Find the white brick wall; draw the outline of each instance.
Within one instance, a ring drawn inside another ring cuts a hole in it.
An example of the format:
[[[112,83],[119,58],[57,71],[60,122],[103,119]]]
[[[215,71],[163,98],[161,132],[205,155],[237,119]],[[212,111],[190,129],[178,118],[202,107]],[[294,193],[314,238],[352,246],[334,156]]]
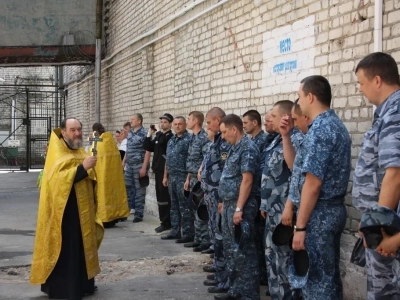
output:
[[[206,111],[213,106],[219,106],[229,113],[243,114],[246,110],[254,108],[263,113],[277,101],[285,99],[295,99],[299,81],[309,74],[319,74],[327,77],[332,85],[334,98],[332,106],[343,120],[352,136],[353,144],[353,165],[358,154],[363,135],[371,124],[372,108],[358,92],[354,69],[359,60],[373,50],[373,39],[374,9],[372,1],[344,0],[319,1],[315,0],[290,1],[282,0],[231,0],[148,47],[139,51],[112,67],[102,72],[102,89],[101,120],[109,130],[119,129],[134,111],[143,113],[146,126],[157,121],[159,116],[165,112],[175,115],[186,115],[192,110]],[[167,1],[130,1],[112,1],[110,28],[111,34],[108,43],[107,56],[111,54],[158,24],[161,20],[182,9],[194,1]],[[87,129],[94,120],[94,82],[92,78],[69,87],[67,114],[82,117]],[[383,24],[383,49],[391,54],[400,63],[400,27],[398,23],[400,1],[385,1]],[[346,265],[347,279],[345,283],[348,299],[365,299],[364,288],[356,289],[351,285],[362,278],[363,270]],[[148,37],[146,42],[164,33],[217,2],[208,0]],[[347,228],[356,229],[359,213],[349,205]],[[103,68],[144,44],[141,40],[116,55]],[[148,187],[147,209],[156,212],[153,189]],[[281,70],[279,63],[295,60],[298,64],[288,64],[288,70]],[[284,52],[280,52],[280,42],[290,38],[290,48],[282,44]],[[354,239],[347,235],[344,247],[351,247]],[[351,198],[347,197],[347,203],[351,205]],[[360,21],[359,15],[366,19]]]
[[[55,84],[54,80],[55,76],[54,77],[55,67],[19,67],[21,68],[13,67],[0,67],[0,78],[4,79],[4,81],[0,80],[0,84],[32,84],[47,85],[51,85]]]

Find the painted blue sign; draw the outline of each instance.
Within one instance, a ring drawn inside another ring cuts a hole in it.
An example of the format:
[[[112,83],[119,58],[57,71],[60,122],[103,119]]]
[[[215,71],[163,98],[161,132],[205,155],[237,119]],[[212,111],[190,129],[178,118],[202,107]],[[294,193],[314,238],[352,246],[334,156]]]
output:
[[[280,41],[279,45],[280,51],[280,53],[286,53],[291,51],[291,40],[290,38],[286,38],[286,39]]]
[[[285,71],[291,71],[297,68],[297,60],[294,60],[290,61],[279,63],[275,65],[274,64],[273,71],[275,73],[279,73]]]

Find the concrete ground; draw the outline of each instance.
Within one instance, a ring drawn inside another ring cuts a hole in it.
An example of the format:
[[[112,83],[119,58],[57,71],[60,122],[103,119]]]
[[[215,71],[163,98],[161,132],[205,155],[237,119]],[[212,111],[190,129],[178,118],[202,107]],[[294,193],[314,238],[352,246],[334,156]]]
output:
[[[136,299],[145,300],[149,299],[172,300],[213,300],[213,295],[208,293],[203,283],[207,276],[202,270],[202,266],[210,262],[209,256],[195,253],[191,250],[171,241],[162,241],[159,234],[154,233],[154,228],[159,225],[158,219],[150,215],[145,215],[144,221],[133,225],[131,216],[127,222],[120,223],[114,228],[106,229],[104,240],[99,251],[102,271],[96,278],[96,284],[99,290],[96,294],[84,299],[105,299],[109,300],[118,299]],[[38,286],[29,285],[29,265],[31,260],[36,224],[38,200],[38,192],[36,188],[36,181],[38,173],[2,173],[0,179],[0,300],[33,299],[47,299]],[[265,294],[265,289],[261,286],[261,296]],[[262,296],[263,300],[270,298]]]

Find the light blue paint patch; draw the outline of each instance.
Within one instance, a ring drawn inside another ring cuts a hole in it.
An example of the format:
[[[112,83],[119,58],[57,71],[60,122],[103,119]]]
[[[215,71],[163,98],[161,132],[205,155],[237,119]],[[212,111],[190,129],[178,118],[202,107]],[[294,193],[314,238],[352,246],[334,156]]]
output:
[[[291,38],[287,38],[282,40],[279,42],[279,45],[280,53],[286,53],[291,51],[292,50],[291,45]]]
[[[273,69],[273,73],[280,73],[286,71],[291,71],[297,69],[297,60],[294,60],[290,61],[279,63],[275,65],[274,65]]]

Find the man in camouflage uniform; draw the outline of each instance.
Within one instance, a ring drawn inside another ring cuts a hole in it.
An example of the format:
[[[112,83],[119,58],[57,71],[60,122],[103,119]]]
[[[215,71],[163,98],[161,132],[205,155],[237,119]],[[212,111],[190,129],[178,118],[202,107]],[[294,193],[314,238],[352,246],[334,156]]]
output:
[[[208,289],[209,293],[214,293],[227,292],[229,285],[229,275],[225,267],[225,259],[223,255],[223,244],[221,228],[219,226],[220,215],[218,211],[218,204],[222,203],[218,193],[218,187],[223,168],[229,151],[231,147],[223,138],[219,129],[220,122],[225,115],[224,111],[218,107],[214,107],[206,114],[207,128],[212,135],[213,142],[210,146],[208,153],[205,155],[202,166],[200,171],[201,185],[204,192],[204,198],[207,208],[209,216],[209,226],[210,238],[214,248],[214,253],[213,268],[216,272],[214,277],[213,282],[205,282],[206,285],[217,285]]]
[[[293,102],[286,100],[276,102],[272,111],[272,117],[274,129],[278,134],[271,144],[264,150],[264,155],[265,160],[261,183],[261,212],[266,219],[266,224],[265,228],[266,236],[266,244],[265,256],[267,268],[269,289],[272,299],[296,299],[295,293],[291,288],[288,281],[288,263],[290,252],[289,245],[277,246],[272,242],[272,236],[276,227],[281,221],[283,212],[287,198],[291,172],[284,158],[283,149],[282,137],[279,133],[279,125],[282,119],[289,115],[293,106]]]
[[[249,110],[243,115],[242,119],[245,131],[258,148],[260,153],[262,153],[267,145],[268,139],[268,135],[262,130],[261,125],[261,116],[258,111],[254,110]],[[258,211],[255,221],[255,232],[254,236],[255,240],[255,244],[257,248],[258,254],[258,259],[260,274],[260,284],[265,285],[269,284],[268,283],[265,256],[264,235],[265,223],[265,219],[261,215],[260,211]],[[260,181],[256,197],[259,210],[261,203],[261,183]],[[270,111],[266,115],[270,119]],[[261,179],[261,169],[259,175]]]
[[[191,190],[198,180],[197,178],[197,174],[203,161],[204,157],[208,150],[210,143],[211,143],[206,132],[202,127],[204,120],[204,114],[198,111],[194,111],[189,114],[187,122],[187,128],[192,131],[191,141],[189,145],[187,161],[186,162],[187,178],[184,185],[184,190],[189,191]],[[195,235],[194,242],[184,245],[187,247],[194,247],[193,251],[198,252],[207,250],[211,246],[208,226],[208,222],[200,220],[195,209],[194,214],[194,221]]]
[[[170,213],[171,227],[170,234],[160,237],[165,240],[176,239],[176,242],[182,243],[192,242],[194,237],[193,214],[184,196],[183,189],[187,174],[186,169],[186,164],[191,136],[186,130],[186,121],[184,117],[176,117],[173,122],[173,127],[176,134],[168,141],[166,153],[166,165],[163,182],[164,186],[168,186],[168,190],[171,198],[171,209]],[[182,231],[182,239],[181,236],[181,229]]]
[[[256,197],[258,186],[258,173],[257,169],[260,163],[260,155],[257,146],[243,134],[243,124],[239,116],[235,115],[228,115],[221,120],[220,129],[223,137],[232,147],[229,152],[220,180],[218,193],[223,201],[222,222],[224,253],[226,260],[226,267],[230,275],[230,286],[227,294],[219,294],[214,296],[215,299],[259,300],[259,276],[257,252],[253,237],[241,247],[234,250],[233,245],[235,242],[235,225],[239,225],[243,222],[247,223],[250,233],[254,235],[254,220],[257,213],[257,204]]]
[[[301,170],[304,154],[304,147],[302,147],[304,138],[308,130],[308,127],[310,123],[310,119],[302,114],[300,107],[297,99],[294,103],[291,113],[293,124],[287,116],[282,118],[279,127],[279,131],[282,137],[283,154],[286,163],[288,167],[292,172],[289,185],[288,197],[286,201],[282,215],[281,224],[288,226],[293,226],[293,215],[297,212],[297,208],[294,203],[300,203],[300,195],[298,187],[300,182]],[[302,297],[301,289],[294,289],[294,299],[301,299]],[[296,158],[296,164],[294,164]]]
[[[143,146],[144,141],[147,135],[147,130],[142,126],[143,118],[141,114],[137,113],[131,117],[131,128],[128,134],[127,141],[127,149],[122,163],[125,171],[125,186],[126,184],[128,198],[131,210],[135,208],[134,223],[141,222],[143,219],[144,208],[146,192],[146,187],[142,187],[140,184],[139,179],[147,175],[151,153],[145,150]]]
[[[343,299],[343,289],[340,274],[339,264],[340,260],[340,239],[346,223],[346,209],[344,203],[351,167],[351,138],[346,128],[340,119],[330,107],[332,98],[330,85],[326,78],[319,76],[309,76],[302,80],[299,90],[299,103],[302,113],[311,119],[312,123],[303,143],[304,153],[299,189],[301,196],[292,244],[294,250],[307,250],[310,260],[307,280],[302,288],[304,299]],[[299,282],[294,282],[290,279],[290,284],[295,288],[300,286]]]
[[[354,206],[364,213],[368,209],[377,205],[384,206],[394,210],[398,209],[400,196],[400,86],[398,68],[395,60],[388,54],[378,52],[369,55],[359,62],[356,71],[360,92],[373,104],[377,106],[372,127],[365,135],[361,151],[354,172],[352,197]],[[399,255],[386,257],[371,249],[366,249],[367,283],[367,296],[368,300],[377,299],[400,299],[399,275],[400,271],[399,266],[400,259]],[[383,247],[378,247],[380,252],[387,253]]]
[[[287,165],[292,172],[289,187],[288,199],[287,199],[284,210],[282,214],[282,224],[288,226],[292,226],[293,218],[293,213],[297,210],[294,203],[300,203],[300,195],[298,187],[300,183],[301,170],[304,154],[304,147],[302,147],[304,138],[308,130],[308,127],[310,123],[310,119],[302,114],[300,107],[297,99],[294,103],[291,113],[291,116],[293,121],[294,129],[288,118],[281,118],[279,129],[279,131],[282,137],[283,153]],[[295,162],[295,157],[297,158]]]

